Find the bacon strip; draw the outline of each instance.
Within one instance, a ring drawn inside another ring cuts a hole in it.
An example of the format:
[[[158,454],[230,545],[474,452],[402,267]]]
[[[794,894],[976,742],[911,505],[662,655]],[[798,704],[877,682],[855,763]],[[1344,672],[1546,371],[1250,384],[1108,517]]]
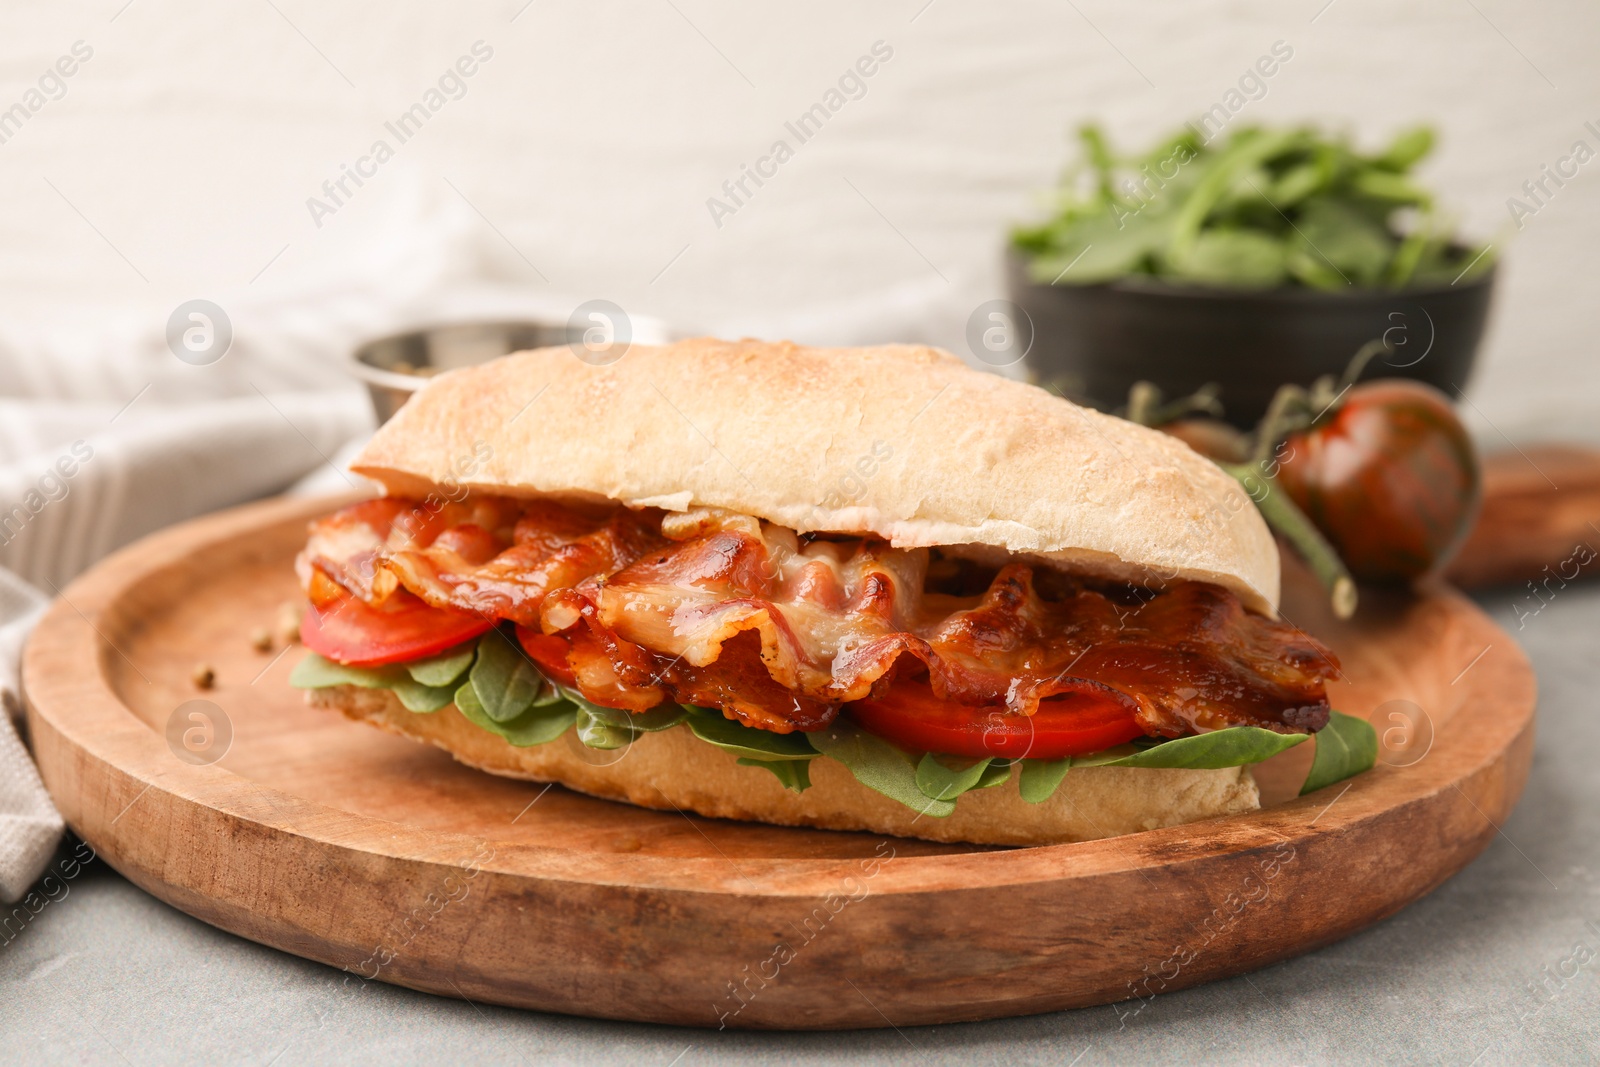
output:
[[[1325,682],[1338,668],[1329,651],[1288,625],[1248,613],[1233,594],[1215,585],[1178,581],[1165,590],[1107,588],[1014,561],[994,572],[926,550],[900,550],[872,538],[810,539],[749,517],[705,510],[682,515],[481,497],[433,509],[393,498],[359,504],[312,524],[312,537],[299,562],[304,580],[318,573],[372,604],[401,586],[431,603],[491,614],[569,641],[568,662],[586,698],[639,712],[668,699],[716,707],[750,725],[783,732],[824,727],[844,703],[864,699],[899,676],[924,677],[943,700],[1031,715],[1041,700],[1092,680],[1133,697],[1141,726],[1151,735],[1173,736],[1245,723],[1289,733],[1317,730],[1328,721]]]

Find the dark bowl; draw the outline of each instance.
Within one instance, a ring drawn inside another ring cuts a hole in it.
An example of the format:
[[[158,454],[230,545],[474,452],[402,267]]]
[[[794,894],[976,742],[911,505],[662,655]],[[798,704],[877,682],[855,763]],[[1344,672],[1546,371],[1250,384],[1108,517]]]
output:
[[[1228,422],[1248,429],[1262,416],[1279,384],[1307,385],[1324,374],[1340,375],[1363,343],[1384,339],[1390,348],[1372,360],[1362,378],[1405,377],[1427,382],[1454,396],[1470,375],[1487,320],[1496,267],[1460,284],[1413,289],[1334,292],[1288,288],[1254,291],[1180,286],[1151,279],[1127,279],[1105,284],[1079,286],[1039,284],[1028,278],[1026,257],[1008,247],[1005,266],[1010,297],[1032,320],[1033,341],[1023,362],[1030,380],[1107,411],[1126,405],[1130,387],[1140,379],[1155,382],[1169,399],[1193,393],[1209,382],[1219,384]]]

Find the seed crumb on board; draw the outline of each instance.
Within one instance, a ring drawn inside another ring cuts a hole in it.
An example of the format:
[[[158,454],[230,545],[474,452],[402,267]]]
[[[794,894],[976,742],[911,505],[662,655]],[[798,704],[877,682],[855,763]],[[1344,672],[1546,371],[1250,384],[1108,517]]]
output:
[[[213,688],[216,678],[215,672],[211,664],[201,663],[195,666],[191,673],[190,679],[195,687],[204,690]]]
[[[257,627],[250,635],[251,646],[258,652],[269,652],[273,648],[274,642],[272,631],[265,627]]]
[[[284,601],[278,607],[274,626],[275,636],[280,643],[287,645],[298,642],[303,605],[296,601]]]

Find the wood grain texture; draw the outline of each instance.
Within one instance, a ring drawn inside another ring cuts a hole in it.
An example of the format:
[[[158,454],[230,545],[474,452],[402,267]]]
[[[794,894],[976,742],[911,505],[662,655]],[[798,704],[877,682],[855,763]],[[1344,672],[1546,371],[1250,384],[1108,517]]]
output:
[[[1490,454],[1484,460],[1484,501],[1480,516],[1469,538],[1445,572],[1446,579],[1464,588],[1552,580],[1552,590],[1573,577],[1588,578],[1600,575],[1600,564],[1589,554],[1600,550],[1600,451],[1573,446],[1531,446],[1523,450]]]
[[[473,772],[441,753],[309,707],[284,682],[299,649],[277,657],[252,650],[249,637],[296,588],[288,566],[309,518],[330,502],[276,501],[220,514],[165,531],[116,554],[72,585],[33,634],[23,668],[33,742],[44,779],[69,823],[117,869],[157,897],[225,930],[332,965],[330,996],[359,996],[362,975],[455,997],[586,1015],[708,1027],[841,1028],[955,1022],[1126,1000],[1131,1013],[1150,995],[1253,969],[1347,936],[1425,894],[1483,850],[1521,792],[1532,756],[1534,680],[1521,650],[1466,600],[1439,586],[1418,597],[1370,595],[1353,624],[1334,623],[1294,571],[1286,599],[1286,616],[1330,643],[1345,662],[1335,704],[1374,719],[1387,744],[1374,772],[1301,799],[1292,797],[1309,745],[1260,770],[1264,811],[1095,842],[1008,850],[746,824],[638,809]],[[176,707],[196,696],[216,702],[233,728],[231,747],[215,765],[193,765],[176,757],[163,732]],[[217,688],[197,693],[188,677],[198,660],[215,667]]]

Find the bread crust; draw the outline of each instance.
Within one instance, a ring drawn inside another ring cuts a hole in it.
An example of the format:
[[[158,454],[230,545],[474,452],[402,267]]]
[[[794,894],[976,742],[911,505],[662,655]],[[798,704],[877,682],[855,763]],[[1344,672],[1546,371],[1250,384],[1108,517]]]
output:
[[[1020,799],[1016,774],[1002,786],[964,794],[947,818],[926,817],[858,783],[844,766],[824,757],[811,761],[811,788],[799,794],[786,790],[768,770],[739,765],[734,756],[695,738],[685,725],[645,735],[624,749],[609,751],[586,749],[571,731],[547,744],[520,749],[466,720],[453,705],[427,715],[407,711],[390,690],[342,686],[307,691],[308,702],[446,750],[461,762],[501,776],[557,783],[586,794],[645,807],[784,825],[873,832],[948,842],[1024,846],[1091,840],[1258,809],[1260,795],[1247,767],[1207,770],[1088,767],[1071,769],[1052,798],[1034,805]]]
[[[756,516],[793,529],[877,535],[901,547],[947,546],[975,555],[1013,554],[1116,579],[1148,584],[1179,579],[1210,581],[1232,589],[1250,608],[1272,614],[1279,596],[1279,560],[1274,540],[1247,495],[1229,475],[1169,435],[1071,404],[1034,386],[971,370],[945,351],[910,345],[831,349],[703,338],[659,347],[634,345],[608,366],[590,365],[565,346],[521,353],[435,377],[379,431],[351,466],[396,494],[424,497],[445,487],[509,494],[613,501],[680,511],[704,505]]]

